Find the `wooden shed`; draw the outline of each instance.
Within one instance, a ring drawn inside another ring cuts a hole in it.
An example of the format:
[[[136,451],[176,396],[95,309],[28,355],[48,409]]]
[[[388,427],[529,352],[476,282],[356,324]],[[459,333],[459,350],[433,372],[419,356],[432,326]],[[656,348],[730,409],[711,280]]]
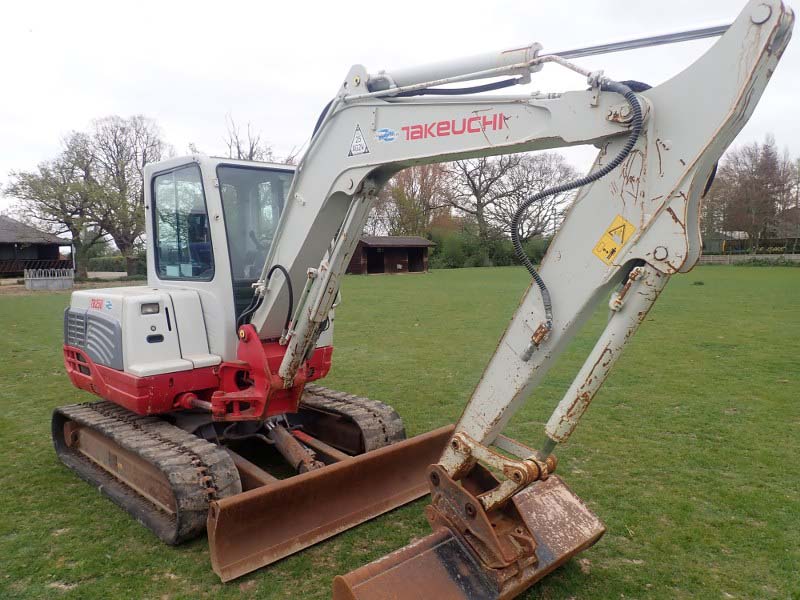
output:
[[[434,242],[418,236],[364,236],[360,240],[348,266],[347,273],[359,274],[428,272],[428,248],[435,246]]]
[[[25,269],[49,269],[72,268],[72,261],[60,259],[60,246],[70,246],[70,242],[50,233],[44,232],[8,217],[0,215],[0,275],[21,275]]]

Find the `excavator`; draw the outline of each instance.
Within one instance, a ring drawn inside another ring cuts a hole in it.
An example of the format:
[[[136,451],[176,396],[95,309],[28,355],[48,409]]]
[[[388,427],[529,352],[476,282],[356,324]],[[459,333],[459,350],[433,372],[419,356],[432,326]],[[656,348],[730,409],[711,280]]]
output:
[[[794,16],[780,0],[751,0],[732,24],[549,54],[539,44],[406,69],[372,72],[355,64],[318,120],[305,155],[296,167],[195,155],[149,164],[145,170],[147,286],[75,291],[64,314],[64,361],[71,383],[101,400],[56,408],[51,423],[57,458],[170,545],[207,533],[212,567],[223,581],[234,579],[430,493],[425,513],[433,533],[333,581],[334,599],[512,598],[601,538],[606,527],[558,476],[555,447],[568,439],[625,347],[672,276],[691,270],[701,254],[699,211],[720,157],[751,116],[790,39]],[[400,415],[385,403],[319,386],[332,364],[335,317],[343,276],[380,189],[396,172],[415,165],[579,145],[592,144],[600,150],[588,175],[528,198],[516,213],[512,229],[513,246],[532,279],[457,423],[408,439]],[[544,428],[543,442],[534,448],[503,435],[505,426],[588,318],[607,300],[610,315],[602,333]],[[720,37],[693,65],[656,87],[616,80],[571,62],[578,57],[712,36]],[[549,194],[575,190],[574,201],[538,269],[525,254],[518,231],[527,208]],[[485,93],[528,83],[545,67],[571,70],[587,83],[564,93]]]

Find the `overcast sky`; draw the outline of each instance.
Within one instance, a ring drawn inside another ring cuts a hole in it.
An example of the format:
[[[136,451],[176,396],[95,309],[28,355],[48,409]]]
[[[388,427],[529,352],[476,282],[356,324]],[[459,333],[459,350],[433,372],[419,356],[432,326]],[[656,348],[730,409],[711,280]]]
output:
[[[178,154],[187,153],[190,141],[207,154],[222,154],[226,115],[261,132],[280,156],[305,143],[321,108],[333,96],[351,64],[362,63],[372,72],[386,68],[407,66],[539,42],[549,51],[731,21],[746,3],[742,0],[677,0],[649,1],[593,0],[444,1],[360,2],[199,2],[30,1],[5,3],[0,21],[0,62],[4,84],[0,96],[0,187],[6,183],[9,170],[33,169],[38,162],[54,157],[66,132],[88,128],[92,119],[114,114],[125,116],[141,113],[156,120]],[[797,41],[791,44],[751,120],[735,143],[762,140],[769,131],[796,156],[800,156],[800,125],[796,111],[800,54]],[[618,79],[636,79],[656,85],[686,67],[713,42],[708,40],[582,59],[579,63]],[[562,91],[584,87],[580,77],[551,66],[536,76],[530,90]],[[567,158],[582,170],[588,169],[595,149],[570,149]],[[686,91],[702,97],[714,92],[712,88]],[[0,197],[0,210],[8,209],[11,201]]]

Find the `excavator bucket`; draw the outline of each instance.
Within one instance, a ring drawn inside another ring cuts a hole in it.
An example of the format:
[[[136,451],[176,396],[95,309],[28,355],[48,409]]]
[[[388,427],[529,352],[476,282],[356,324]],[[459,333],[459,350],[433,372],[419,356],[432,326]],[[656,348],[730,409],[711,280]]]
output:
[[[551,476],[547,481],[534,483],[511,499],[536,542],[536,557],[529,564],[501,570],[486,567],[462,537],[443,527],[399,550],[334,580],[333,600],[412,600],[420,598],[435,598],[439,600],[487,600],[513,598],[581,551],[593,545],[605,532],[605,526],[557,476]]]
[[[276,480],[251,490],[211,503],[208,518],[208,538],[213,569],[223,581],[228,581],[269,564],[418,498],[428,493],[427,467],[437,461],[453,433],[453,426],[448,426],[284,480]]]

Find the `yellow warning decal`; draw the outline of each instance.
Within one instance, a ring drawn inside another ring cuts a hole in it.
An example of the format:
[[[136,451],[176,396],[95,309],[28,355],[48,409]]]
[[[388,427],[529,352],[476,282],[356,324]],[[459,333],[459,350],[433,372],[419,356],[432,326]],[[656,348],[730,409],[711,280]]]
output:
[[[635,226],[619,214],[603,234],[593,250],[593,253],[604,262],[609,265],[613,264],[621,249],[636,231]]]

